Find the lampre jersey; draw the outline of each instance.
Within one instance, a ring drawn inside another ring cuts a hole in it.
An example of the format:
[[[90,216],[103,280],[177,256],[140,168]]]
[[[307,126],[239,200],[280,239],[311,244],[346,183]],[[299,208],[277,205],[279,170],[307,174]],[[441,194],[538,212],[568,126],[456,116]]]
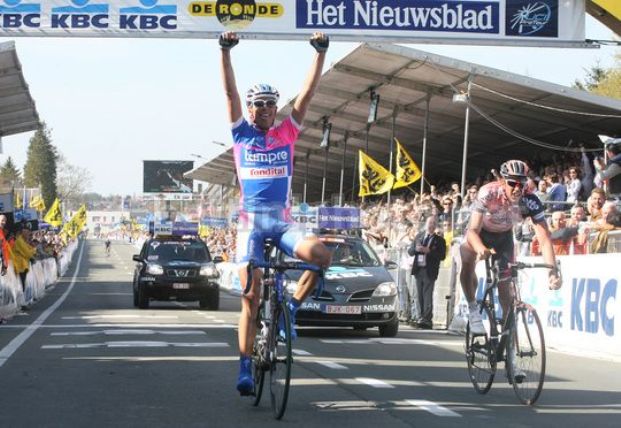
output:
[[[534,223],[545,221],[544,206],[536,195],[532,194],[526,194],[521,197],[519,201],[515,204],[510,201],[505,194],[502,182],[498,181],[494,181],[487,184],[480,188],[476,199],[473,205],[473,210],[483,214],[483,230],[496,233],[510,231],[515,224],[524,218],[530,217]]]
[[[234,143],[234,154],[237,174],[241,190],[240,208],[246,212],[263,212],[275,210],[287,210],[290,206],[290,191],[293,172],[293,166],[294,144],[300,131],[300,127],[290,115],[278,125],[265,132],[253,126],[243,117],[232,125],[232,131]]]

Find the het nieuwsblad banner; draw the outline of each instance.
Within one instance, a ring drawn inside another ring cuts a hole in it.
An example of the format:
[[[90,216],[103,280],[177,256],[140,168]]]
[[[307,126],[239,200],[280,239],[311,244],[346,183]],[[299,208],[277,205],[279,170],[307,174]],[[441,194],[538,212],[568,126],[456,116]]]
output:
[[[224,31],[237,31],[245,37],[263,39],[306,39],[314,31],[324,31],[334,40],[353,41],[389,41],[407,43],[440,43],[494,45],[579,45],[584,43],[585,0],[538,0],[291,0],[269,1],[238,0],[198,1],[164,0],[57,0],[41,1],[19,0],[0,0],[0,34],[7,36],[64,37],[149,37],[172,38],[214,38]]]

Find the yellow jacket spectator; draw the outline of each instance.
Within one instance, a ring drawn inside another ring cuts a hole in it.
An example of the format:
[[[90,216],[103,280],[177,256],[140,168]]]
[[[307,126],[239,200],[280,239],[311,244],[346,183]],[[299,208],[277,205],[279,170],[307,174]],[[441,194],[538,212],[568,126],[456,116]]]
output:
[[[15,241],[11,254],[11,259],[12,259],[15,272],[18,274],[25,272],[29,269],[29,262],[36,252],[36,248],[29,245],[21,233],[19,233]]]

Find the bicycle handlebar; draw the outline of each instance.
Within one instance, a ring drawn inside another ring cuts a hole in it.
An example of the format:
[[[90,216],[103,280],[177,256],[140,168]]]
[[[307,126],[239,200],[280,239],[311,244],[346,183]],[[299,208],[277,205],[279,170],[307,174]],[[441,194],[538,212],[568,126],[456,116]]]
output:
[[[324,269],[315,265],[303,262],[276,262],[272,261],[266,262],[260,262],[253,260],[249,260],[247,267],[247,280],[244,291],[244,295],[248,293],[252,286],[252,273],[254,269],[259,268],[272,269],[281,272],[288,270],[301,270],[306,271],[306,270],[315,272],[319,274],[319,280],[316,289],[316,296],[320,295],[323,289],[324,283]]]

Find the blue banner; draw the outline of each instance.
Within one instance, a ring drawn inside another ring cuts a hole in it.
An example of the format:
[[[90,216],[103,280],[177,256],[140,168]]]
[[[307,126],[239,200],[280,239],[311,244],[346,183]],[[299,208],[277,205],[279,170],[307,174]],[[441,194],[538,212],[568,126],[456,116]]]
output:
[[[358,208],[348,207],[320,207],[318,210],[318,228],[335,229],[354,229],[360,227],[360,211]]]
[[[217,229],[224,229],[228,227],[228,221],[226,218],[218,217],[211,217],[207,216],[209,217],[203,217],[201,221],[201,225]]]

